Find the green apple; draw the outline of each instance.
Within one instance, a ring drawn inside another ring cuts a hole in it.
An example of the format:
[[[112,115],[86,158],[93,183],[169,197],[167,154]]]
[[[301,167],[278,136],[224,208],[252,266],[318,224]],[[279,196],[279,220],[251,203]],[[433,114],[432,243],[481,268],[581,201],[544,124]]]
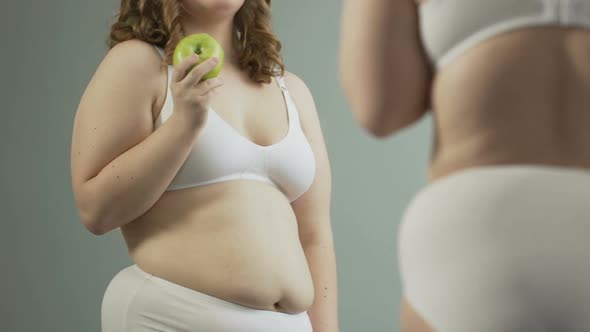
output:
[[[195,66],[213,57],[217,57],[219,60],[218,64],[208,73],[201,80],[217,77],[223,66],[224,58],[224,52],[222,46],[211,36],[205,33],[198,33],[200,34],[195,34],[184,37],[176,46],[173,56],[173,64],[176,65],[196,53],[199,55],[199,60]],[[190,72],[194,67],[189,68]]]

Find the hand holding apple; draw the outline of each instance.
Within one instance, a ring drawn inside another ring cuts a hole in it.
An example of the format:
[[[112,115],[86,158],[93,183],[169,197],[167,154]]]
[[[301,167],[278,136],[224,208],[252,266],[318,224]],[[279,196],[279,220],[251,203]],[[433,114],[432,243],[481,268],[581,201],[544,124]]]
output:
[[[174,104],[173,113],[178,115],[186,121],[192,124],[191,128],[201,128],[206,120],[209,109],[210,99],[215,92],[223,83],[220,77],[215,77],[207,80],[203,80],[204,76],[212,71],[219,63],[219,59],[215,58],[211,58],[197,65],[201,58],[196,53],[174,66],[174,71],[172,75],[171,86],[172,99]],[[195,68],[190,71],[189,68]]]

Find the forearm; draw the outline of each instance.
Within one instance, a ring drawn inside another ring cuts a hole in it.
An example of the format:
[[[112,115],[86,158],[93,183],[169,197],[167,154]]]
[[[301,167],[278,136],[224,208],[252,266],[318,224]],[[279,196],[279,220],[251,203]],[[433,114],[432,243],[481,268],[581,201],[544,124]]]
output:
[[[337,276],[336,261],[333,243],[331,234],[325,236],[323,240],[311,241],[303,246],[313,280],[315,292],[315,297],[313,305],[308,311],[312,324],[314,332],[336,332],[339,330],[338,323],[338,297]]]
[[[139,217],[152,207],[161,196],[186,159],[200,131],[199,127],[174,112],[166,122],[143,141],[119,156],[103,168],[96,176],[85,183],[86,201],[83,205],[90,206],[92,227],[97,233],[102,234],[119,227]]]

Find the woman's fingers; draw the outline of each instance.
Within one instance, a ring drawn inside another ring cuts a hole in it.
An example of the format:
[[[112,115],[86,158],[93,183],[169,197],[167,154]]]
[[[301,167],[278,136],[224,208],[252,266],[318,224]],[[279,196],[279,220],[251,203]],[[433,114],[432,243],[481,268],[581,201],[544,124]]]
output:
[[[192,66],[196,65],[199,59],[199,54],[195,54],[189,57],[188,57],[182,61],[182,62],[175,66],[173,76],[173,82],[181,82],[188,75],[189,71],[189,70]]]

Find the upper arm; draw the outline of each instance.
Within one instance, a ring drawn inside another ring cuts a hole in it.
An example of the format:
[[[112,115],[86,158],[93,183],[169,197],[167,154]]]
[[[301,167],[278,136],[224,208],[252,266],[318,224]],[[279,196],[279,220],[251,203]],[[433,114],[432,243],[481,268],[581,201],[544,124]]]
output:
[[[385,136],[413,122],[422,116],[427,109],[430,81],[430,66],[424,51],[419,34],[419,26],[418,9],[413,0],[347,0],[343,11],[341,35],[340,64],[340,75],[344,91],[358,123],[377,136]]]
[[[146,138],[153,130],[152,105],[155,101],[157,76],[160,71],[161,59],[154,48],[145,43],[133,40],[119,44],[109,51],[94,74],[81,99],[74,121],[71,150],[71,173],[74,195],[79,199],[85,183],[97,175],[104,167],[121,154]]]
[[[332,180],[328,155],[315,104],[312,95],[304,82],[292,73],[286,73],[285,80],[299,112],[300,123],[313,151],[316,163],[316,173],[311,187],[292,204],[298,222],[300,238],[303,244],[323,239],[327,236],[331,237],[330,213],[331,189]]]

